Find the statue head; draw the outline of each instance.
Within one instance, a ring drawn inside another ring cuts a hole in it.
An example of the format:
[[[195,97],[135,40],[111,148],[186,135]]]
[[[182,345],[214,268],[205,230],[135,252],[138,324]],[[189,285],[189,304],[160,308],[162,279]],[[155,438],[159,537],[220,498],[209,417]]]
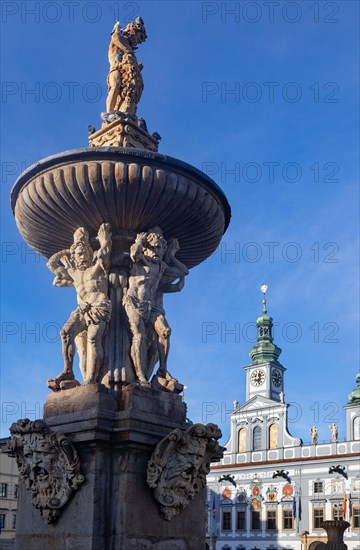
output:
[[[71,258],[76,268],[80,270],[84,270],[91,266],[93,257],[93,251],[90,245],[89,238],[89,232],[83,227],[79,227],[74,233],[73,243],[70,248],[70,252]]]
[[[137,17],[135,21],[128,24],[124,30],[123,34],[127,39],[132,49],[135,50],[138,45],[144,42],[147,38],[147,36],[145,28],[144,23],[141,17]]]
[[[144,255],[150,259],[155,262],[160,262],[163,258],[167,248],[167,244],[162,232],[160,228],[155,227],[148,230],[146,237],[146,241],[144,247]]]

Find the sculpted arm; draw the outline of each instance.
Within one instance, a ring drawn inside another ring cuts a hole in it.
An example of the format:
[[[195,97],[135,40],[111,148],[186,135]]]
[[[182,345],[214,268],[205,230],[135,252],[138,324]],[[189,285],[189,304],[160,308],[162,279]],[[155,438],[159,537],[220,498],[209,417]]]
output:
[[[119,49],[123,52],[127,51],[131,51],[131,48],[129,44],[127,39],[121,33],[121,26],[119,21],[117,21],[114,27],[112,32],[111,39],[110,47],[114,46]]]
[[[189,274],[189,270],[187,269],[186,265],[176,258],[176,254],[180,248],[178,240],[176,238],[168,239],[168,245],[167,252],[165,260],[168,266],[166,270],[166,276],[183,277]]]
[[[67,268],[64,264],[63,258],[67,258],[68,262],[70,268],[70,261],[69,263],[70,254],[70,250],[62,250],[52,255],[46,265],[50,270],[51,272],[55,274],[55,278],[53,282],[54,286],[64,287],[73,286],[73,280],[70,275]]]
[[[107,223],[103,223],[100,227],[98,233],[98,239],[100,244],[100,248],[95,254],[96,257],[101,260],[105,268],[108,269],[110,265],[110,257],[112,245],[112,241],[111,226]]]
[[[130,256],[131,260],[135,263],[135,262],[144,260],[144,256],[143,251],[144,245],[147,235],[145,232],[137,234],[135,241],[135,243],[131,246],[130,251]]]

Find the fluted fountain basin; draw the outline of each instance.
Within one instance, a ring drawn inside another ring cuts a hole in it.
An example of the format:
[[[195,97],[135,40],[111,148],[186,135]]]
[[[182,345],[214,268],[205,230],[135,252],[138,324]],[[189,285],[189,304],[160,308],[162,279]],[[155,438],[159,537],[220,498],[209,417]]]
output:
[[[71,150],[46,158],[33,165],[20,175],[12,189],[11,204],[20,233],[30,246],[47,258],[60,250],[70,248],[74,231],[82,225],[89,230],[91,238],[95,239],[99,226],[106,221],[112,225],[114,245],[126,236],[133,236],[154,226],[161,227],[165,238],[176,237],[181,247],[177,257],[190,268],[202,262],[215,251],[230,221],[230,207],[224,194],[214,181],[193,166],[168,156],[143,150],[112,147],[96,147]]]

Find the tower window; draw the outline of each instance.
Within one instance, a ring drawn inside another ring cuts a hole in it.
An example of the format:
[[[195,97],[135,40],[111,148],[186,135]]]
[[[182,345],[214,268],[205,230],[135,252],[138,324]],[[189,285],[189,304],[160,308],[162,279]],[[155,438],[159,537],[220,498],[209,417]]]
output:
[[[358,416],[354,418],[353,423],[353,439],[356,440],[360,440],[360,417]]]
[[[276,424],[271,424],[269,428],[269,448],[272,449],[278,448],[278,425]]]
[[[241,428],[238,433],[238,452],[245,452],[246,450],[246,428]]]
[[[261,428],[258,426],[256,426],[253,431],[253,449],[254,451],[259,450],[261,450],[262,446],[261,435]]]

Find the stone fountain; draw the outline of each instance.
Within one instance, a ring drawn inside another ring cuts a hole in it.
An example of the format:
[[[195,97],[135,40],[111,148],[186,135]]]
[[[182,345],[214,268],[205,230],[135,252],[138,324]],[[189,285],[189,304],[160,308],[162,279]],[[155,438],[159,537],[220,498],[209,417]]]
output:
[[[49,373],[48,387],[52,390],[47,399],[43,419],[33,422],[23,418],[12,425],[11,451],[17,459],[21,479],[16,538],[17,549],[136,550],[198,550],[205,547],[205,478],[210,463],[220,459],[223,448],[217,443],[222,434],[215,425],[189,424],[186,419],[186,407],[181,394],[184,386],[168,370],[170,331],[163,304],[164,294],[182,291],[190,269],[201,263],[215,251],[230,221],[230,207],[222,191],[209,177],[188,164],[157,152],[160,139],[158,132],[149,133],[145,121],[137,116],[137,106],[143,90],[142,68],[133,51],[147,38],[143,20],[138,18],[124,29],[117,22],[111,34],[109,54],[108,96],[100,130],[89,127],[89,147],[63,152],[39,161],[20,175],[12,190],[11,204],[20,233],[29,245],[48,259],[48,267],[54,275],[54,286],[75,286],[78,304],[61,330],[63,371]],[[73,362],[77,351],[82,381],[76,379]]]

